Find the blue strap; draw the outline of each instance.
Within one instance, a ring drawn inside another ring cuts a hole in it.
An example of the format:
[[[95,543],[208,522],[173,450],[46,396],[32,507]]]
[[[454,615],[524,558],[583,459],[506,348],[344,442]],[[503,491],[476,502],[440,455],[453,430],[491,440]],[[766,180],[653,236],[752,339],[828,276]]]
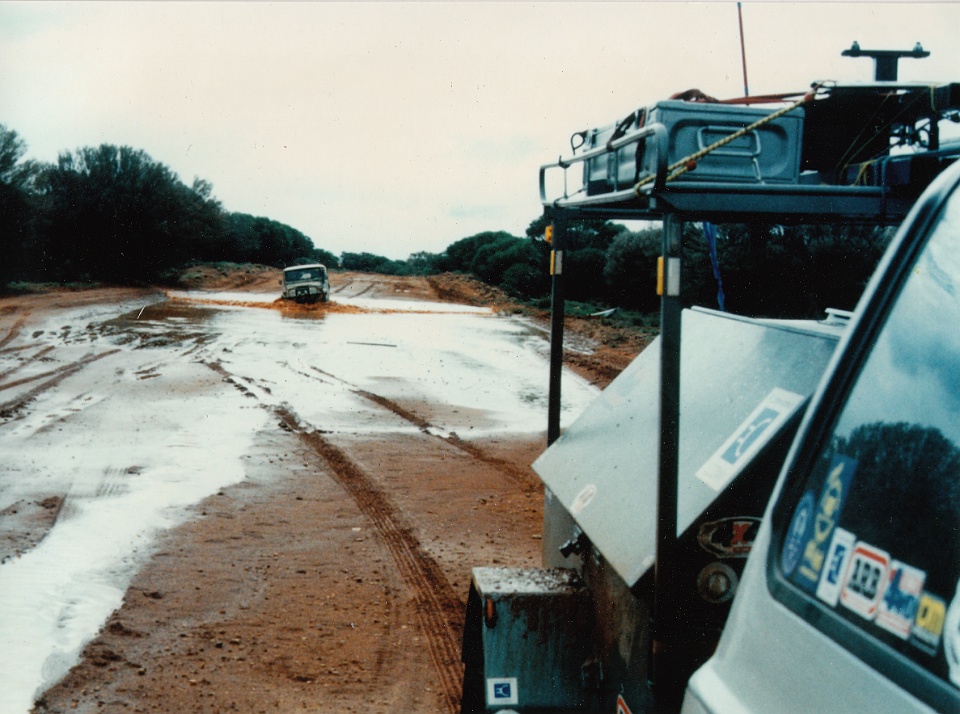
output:
[[[709,249],[709,254],[714,276],[717,282],[718,288],[717,299],[720,311],[725,311],[725,300],[719,263],[716,249],[717,229],[716,225],[708,222],[703,222],[702,227]]]

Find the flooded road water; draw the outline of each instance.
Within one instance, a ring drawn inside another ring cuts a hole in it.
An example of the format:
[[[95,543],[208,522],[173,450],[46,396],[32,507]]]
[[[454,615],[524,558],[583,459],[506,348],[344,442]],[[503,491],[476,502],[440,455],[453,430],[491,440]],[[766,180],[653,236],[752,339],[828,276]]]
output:
[[[546,422],[547,346],[520,321],[464,306],[340,295],[329,308],[306,312],[273,309],[276,295],[171,293],[120,304],[97,304],[31,314],[0,315],[0,647],[5,662],[0,671],[0,710],[7,714],[27,712],[38,694],[65,674],[122,599],[131,577],[149,556],[157,534],[187,519],[192,505],[245,477],[243,460],[259,431],[282,416],[306,430],[326,434],[425,433],[462,442],[492,434],[542,432]],[[564,422],[572,420],[597,391],[570,374],[564,382]]]

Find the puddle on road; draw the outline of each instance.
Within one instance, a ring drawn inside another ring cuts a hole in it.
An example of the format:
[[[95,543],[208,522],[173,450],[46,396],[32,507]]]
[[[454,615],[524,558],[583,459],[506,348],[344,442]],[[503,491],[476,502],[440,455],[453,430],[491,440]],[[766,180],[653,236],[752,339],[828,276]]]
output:
[[[194,325],[207,323],[216,310],[174,300],[169,300],[148,305],[137,311],[132,311],[120,316],[116,321],[141,322],[141,321],[154,322],[169,321]]]
[[[329,314],[446,314],[451,313],[485,315],[493,315],[494,311],[489,308],[458,304],[415,300],[355,297],[340,297],[322,303],[303,304],[281,299],[275,294],[184,292],[170,291],[166,294],[173,301],[182,303],[207,305],[211,306],[257,308],[277,311],[284,317],[317,319]]]
[[[276,311],[284,318],[308,319],[313,320],[322,319],[329,313],[352,314],[366,312],[363,309],[337,301],[330,301],[323,303],[303,304],[281,299],[275,294],[232,293],[185,292],[169,291],[168,295],[170,304],[187,308],[198,305],[224,309],[239,308],[251,308]]]
[[[87,329],[99,336],[103,336],[120,345],[133,345],[137,348],[151,348],[190,343],[203,344],[214,338],[215,334],[210,328],[210,323],[218,311],[212,308],[169,300],[150,304],[97,324],[90,324]]]

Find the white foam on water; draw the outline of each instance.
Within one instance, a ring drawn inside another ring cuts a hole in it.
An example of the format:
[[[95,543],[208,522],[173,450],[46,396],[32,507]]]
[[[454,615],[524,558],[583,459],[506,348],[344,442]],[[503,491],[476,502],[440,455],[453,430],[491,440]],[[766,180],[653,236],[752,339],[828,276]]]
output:
[[[242,458],[267,417],[266,411],[247,405],[239,392],[222,390],[218,376],[199,364],[166,364],[164,374],[147,382],[123,381],[118,389],[94,399],[87,409],[68,414],[47,411],[42,398],[34,415],[57,417],[58,428],[1,430],[0,492],[28,499],[58,492],[67,494],[55,525],[36,547],[0,566],[0,651],[5,655],[0,671],[0,711],[9,714],[28,711],[39,692],[62,677],[78,660],[80,651],[121,603],[129,581],[151,550],[156,534],[184,520],[191,505],[244,478]],[[202,391],[180,400],[174,391],[163,396],[167,386],[199,382]],[[119,360],[104,359],[97,364],[101,377],[114,374]]]

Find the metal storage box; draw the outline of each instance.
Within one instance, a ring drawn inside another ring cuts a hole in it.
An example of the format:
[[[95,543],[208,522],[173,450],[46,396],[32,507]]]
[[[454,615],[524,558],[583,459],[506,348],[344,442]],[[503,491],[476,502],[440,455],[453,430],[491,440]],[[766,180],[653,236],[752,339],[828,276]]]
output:
[[[585,664],[591,656],[588,594],[582,581],[572,570],[552,569],[474,568],[468,602],[462,654],[466,669],[461,712],[518,710],[556,712],[576,704],[578,710],[594,710],[584,690]]]
[[[677,182],[773,183],[780,184],[797,183],[799,175],[804,114],[802,109],[796,109],[746,133],[699,159],[694,169],[677,177]],[[611,140],[644,126],[659,122],[667,129],[667,164],[674,164],[770,115],[774,110],[723,104],[666,100],[646,109],[639,110],[617,124],[586,132],[583,145],[585,151],[601,147]],[[588,196],[629,188],[640,178],[655,172],[655,153],[648,138],[586,161],[584,180]]]
[[[735,466],[725,460],[728,440],[751,428],[757,414],[770,412],[772,393],[788,392],[801,402],[813,392],[837,344],[838,333],[817,324],[752,320],[698,308],[683,311],[682,330],[681,383],[687,385],[681,395],[679,483],[678,488],[678,537],[698,523],[716,500],[743,479],[738,475],[787,422],[768,419],[769,427],[752,441],[754,451],[745,450]],[[635,359],[532,465],[545,485],[628,587],[633,587],[653,565],[656,549],[659,428],[659,337]],[[744,507],[746,497],[737,500],[743,510],[721,514],[725,516],[760,516],[778,471],[777,467],[764,474],[766,494],[759,494],[753,511]],[[692,553],[703,552],[694,532]],[[780,405],[776,409],[785,419],[791,409]],[[748,490],[759,490],[755,481]]]

